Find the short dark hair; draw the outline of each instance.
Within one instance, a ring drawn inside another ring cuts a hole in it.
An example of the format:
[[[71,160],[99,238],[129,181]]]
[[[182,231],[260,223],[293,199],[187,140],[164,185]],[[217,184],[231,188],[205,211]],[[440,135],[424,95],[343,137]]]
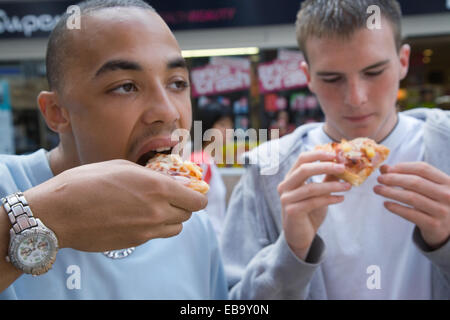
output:
[[[194,111],[194,119],[197,121],[201,121],[202,127],[202,138],[206,131],[213,128],[216,123],[220,120],[225,118],[229,118],[232,123],[234,123],[233,114],[229,106],[224,105],[216,101],[212,101],[206,105],[198,108]],[[210,141],[203,141],[202,149],[206,144]],[[195,136],[193,130],[191,136]],[[191,129],[194,130],[194,127]]]
[[[344,38],[348,38],[356,31],[366,26],[367,20],[369,16],[367,12],[368,6],[375,5],[380,8],[381,15],[388,20],[392,27],[394,35],[394,39],[397,50],[401,48],[401,18],[402,16],[400,4],[395,0],[307,0],[302,3],[301,8],[297,15],[296,26],[296,36],[299,47],[303,52],[306,59],[306,42],[309,37],[320,37],[336,36]]]
[[[49,36],[46,55],[46,71],[47,79],[50,90],[56,90],[61,88],[61,83],[64,79],[63,71],[64,69],[64,63],[68,55],[68,48],[69,40],[68,33],[67,22],[71,14],[66,12],[61,17]],[[133,8],[139,8],[147,10],[155,11],[153,7],[141,0],[87,0],[79,3],[77,5],[80,9],[80,14],[81,16],[104,9],[118,7]]]
[[[223,118],[228,118],[233,119],[233,114],[229,106],[224,105],[217,101],[211,101],[207,105],[197,108],[194,113],[194,117],[198,120],[202,120],[202,136],[207,130],[212,129],[215,123]]]

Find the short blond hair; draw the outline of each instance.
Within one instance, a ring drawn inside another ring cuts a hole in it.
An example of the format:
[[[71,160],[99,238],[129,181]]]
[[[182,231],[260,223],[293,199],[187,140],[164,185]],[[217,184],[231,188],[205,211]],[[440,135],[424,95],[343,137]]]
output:
[[[347,39],[356,31],[367,26],[367,18],[371,15],[367,13],[368,6],[375,5],[380,8],[381,15],[390,22],[394,35],[394,39],[397,50],[399,50],[402,44],[401,31],[401,18],[402,16],[400,4],[395,0],[305,0],[302,5],[297,15],[296,26],[296,35],[298,44],[307,59],[306,48],[306,40],[311,37],[319,37],[317,38],[337,36]]]

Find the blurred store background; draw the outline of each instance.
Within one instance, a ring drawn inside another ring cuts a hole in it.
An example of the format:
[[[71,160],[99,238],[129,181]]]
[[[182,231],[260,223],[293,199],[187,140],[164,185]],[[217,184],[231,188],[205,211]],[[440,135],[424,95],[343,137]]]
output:
[[[306,80],[299,66],[304,56],[297,49],[294,24],[296,14],[302,1],[298,0],[273,1],[269,0],[233,0],[223,1],[201,0],[147,0],[163,17],[175,33],[188,63],[191,73],[194,120],[201,120],[200,116],[209,108],[226,108],[232,116],[233,128],[250,129],[262,129],[279,128],[281,135],[290,132],[303,123],[324,120],[317,100],[306,87]],[[44,61],[47,37],[60,14],[77,1],[56,0],[16,1],[0,1],[0,153],[25,154],[41,147],[50,149],[58,143],[58,136],[47,128],[36,106],[37,93],[47,88]],[[412,47],[411,63],[408,77],[402,82],[398,97],[398,104],[401,109],[420,107],[437,107],[450,109],[450,0],[400,0],[404,14],[403,25],[403,37]],[[237,164],[220,168],[230,191],[243,169]],[[246,151],[255,145],[245,145]]]

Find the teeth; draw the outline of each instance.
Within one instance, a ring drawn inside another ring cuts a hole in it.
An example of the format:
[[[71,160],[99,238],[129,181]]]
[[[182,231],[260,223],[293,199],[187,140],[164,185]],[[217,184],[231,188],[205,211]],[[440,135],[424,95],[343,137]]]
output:
[[[171,149],[170,147],[161,147],[163,148],[155,149],[156,152],[160,152],[167,151]]]

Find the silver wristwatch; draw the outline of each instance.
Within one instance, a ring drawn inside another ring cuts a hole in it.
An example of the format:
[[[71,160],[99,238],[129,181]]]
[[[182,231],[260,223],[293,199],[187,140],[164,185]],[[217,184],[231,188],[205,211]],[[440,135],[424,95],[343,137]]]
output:
[[[10,241],[8,253],[6,259],[18,269],[26,273],[34,275],[39,275],[48,271],[52,266],[56,258],[56,254],[58,249],[58,242],[54,232],[48,228],[38,219],[33,217],[33,214],[23,194],[19,192],[1,199],[3,205],[12,225],[10,232]]]

